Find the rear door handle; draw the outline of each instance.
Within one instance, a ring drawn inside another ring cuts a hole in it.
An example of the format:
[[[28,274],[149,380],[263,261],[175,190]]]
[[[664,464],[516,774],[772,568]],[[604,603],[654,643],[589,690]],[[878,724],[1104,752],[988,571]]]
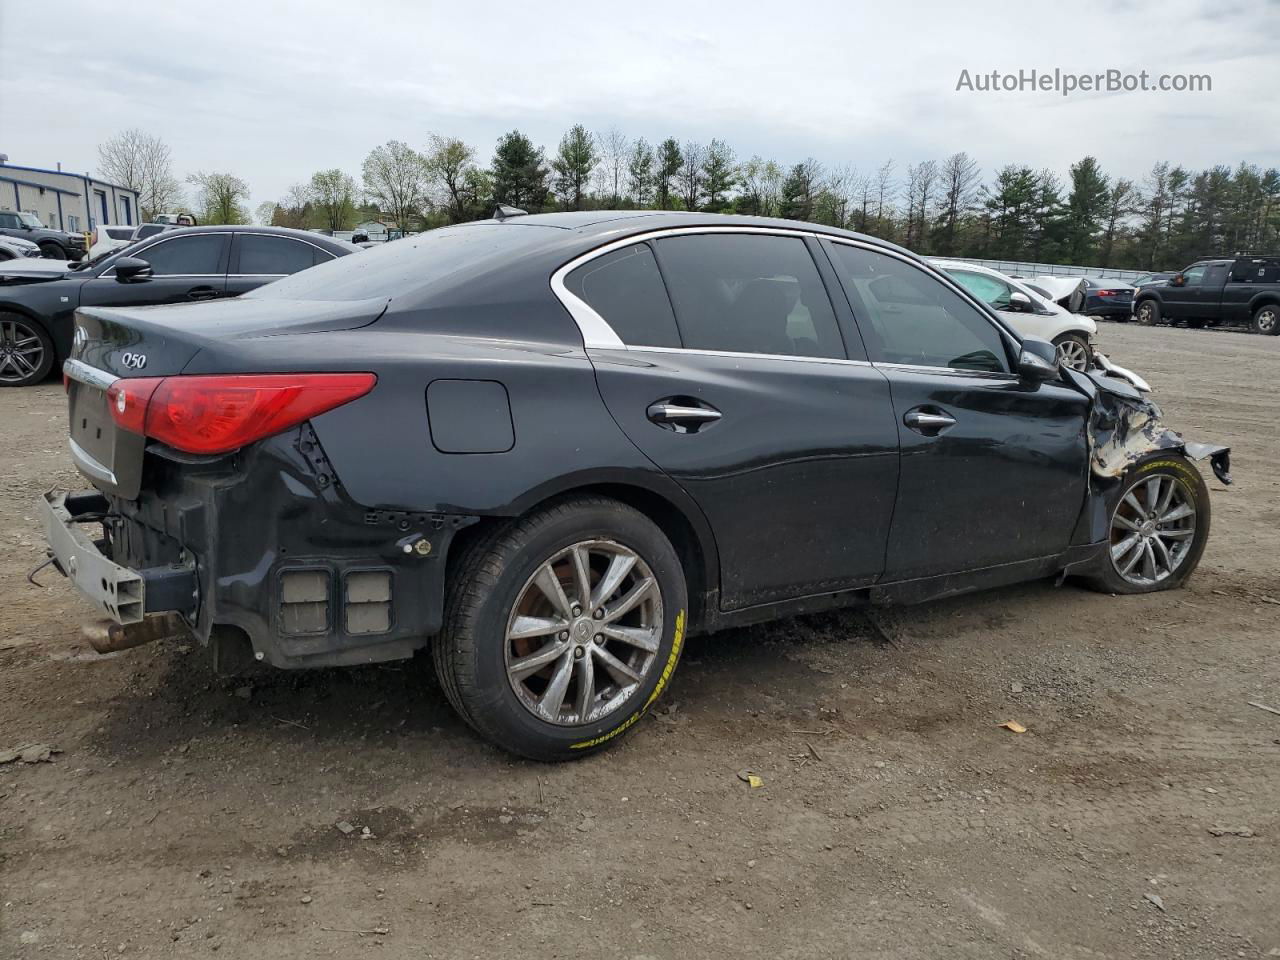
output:
[[[715,422],[722,418],[722,413],[709,405],[679,401],[674,398],[655,402],[647,408],[646,415],[650,421],[660,426],[680,432],[695,432],[701,427]]]
[[[188,292],[188,298],[194,300],[204,300],[213,299],[219,296],[219,291],[213,286],[202,285],[191,288]]]
[[[957,423],[956,419],[944,411],[937,408],[918,408],[907,411],[903,418],[904,424],[909,428],[926,436],[935,436],[953,426]]]

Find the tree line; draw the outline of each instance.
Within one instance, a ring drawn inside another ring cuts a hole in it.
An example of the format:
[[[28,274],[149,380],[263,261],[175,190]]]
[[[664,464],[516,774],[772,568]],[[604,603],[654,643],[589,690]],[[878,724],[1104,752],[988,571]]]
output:
[[[487,162],[470,143],[432,133],[419,148],[394,139],[370,151],[357,177],[336,168],[319,171],[255,212],[261,222],[304,229],[346,230],[363,220],[381,220],[412,232],[488,217],[499,203],[535,212],[605,209],[662,209],[781,217],[841,227],[894,241],[924,255],[1053,262],[1117,268],[1176,269],[1199,257],[1280,249],[1280,170],[1245,163],[1194,170],[1160,160],[1140,180],[1108,175],[1091,155],[1071,163],[1065,179],[1052,170],[1007,163],[989,175],[965,152],[903,165],[891,159],[870,170],[825,165],[812,158],[785,165],[756,155],[742,160],[725,140],[632,139],[616,129],[595,134],[579,124],[566,131],[551,154],[517,129],[501,136]],[[248,184],[229,173],[201,173],[190,175],[201,222],[248,222]],[[103,171],[128,187],[131,169],[144,170],[143,213],[156,212],[166,182],[177,194],[177,180],[154,161],[107,166],[107,158],[130,154],[129,144],[164,145],[134,130],[103,146]]]

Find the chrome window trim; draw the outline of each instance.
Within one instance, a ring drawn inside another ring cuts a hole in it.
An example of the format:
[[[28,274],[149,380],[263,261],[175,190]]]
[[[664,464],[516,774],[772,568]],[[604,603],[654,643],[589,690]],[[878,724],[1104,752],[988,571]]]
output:
[[[695,348],[648,346],[633,346],[621,348],[627,353],[645,353],[649,352],[679,354],[688,354],[721,357],[733,359],[753,359],[776,360],[807,363],[833,364],[870,367],[875,365],[868,361],[843,358],[834,358],[728,351],[719,351]]]
[[[948,367],[875,362],[845,358],[810,357],[625,344],[602,316],[588,304],[569,291],[564,281],[569,273],[596,258],[631,245],[670,236],[726,233],[805,237],[853,247],[895,258],[927,274],[932,269],[946,286],[968,301],[1001,333],[1019,343],[1021,339],[998,320],[987,316],[989,308],[941,270],[930,265],[925,268],[908,256],[872,243],[801,228],[770,227],[725,225],[664,228],[637,234],[609,242],[577,256],[556,270],[549,280],[552,290],[578,326],[586,348],[608,349],[639,353],[647,352],[674,353],[741,358],[756,358],[865,366],[914,372],[942,373],[958,376],[977,376],[1004,381],[1018,381],[1016,374],[960,370]]]
[[[105,390],[111,387],[120,378],[108,372],[92,366],[78,359],[67,359],[63,365],[63,371],[66,376],[81,383]]]
[[[975,377],[1005,382],[1019,382],[1020,378],[1016,374],[1003,372],[985,371],[919,364],[911,364],[886,362],[874,364],[878,369],[889,369],[911,373],[926,373],[934,375],[938,374],[954,376]]]
[[[227,274],[217,273],[211,274],[171,274],[153,275],[148,279],[178,279],[201,278],[223,278]],[[117,279],[116,275],[112,271],[116,268],[112,267],[108,271],[89,279],[109,279],[113,280]]]

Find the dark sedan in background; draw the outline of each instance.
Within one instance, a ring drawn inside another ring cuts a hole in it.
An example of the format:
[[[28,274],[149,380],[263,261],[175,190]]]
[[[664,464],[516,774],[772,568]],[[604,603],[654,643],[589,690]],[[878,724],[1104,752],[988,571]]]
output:
[[[1112,279],[1098,278],[1085,278],[1086,291],[1083,311],[1086,316],[1126,319],[1131,315],[1134,291],[1133,286],[1126,282]]]
[[[25,386],[41,381],[70,353],[74,310],[89,306],[130,306],[186,303],[233,297],[290,274],[359,250],[352,244],[308,232],[267,227],[211,226],[161,232],[90,260],[67,266],[10,261],[0,264],[0,386]]]

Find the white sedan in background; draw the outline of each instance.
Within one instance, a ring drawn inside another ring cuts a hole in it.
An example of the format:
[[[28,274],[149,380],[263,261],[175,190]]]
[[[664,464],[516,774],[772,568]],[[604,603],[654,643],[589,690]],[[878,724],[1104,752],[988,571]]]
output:
[[[1057,348],[1059,360],[1063,365],[1079,371],[1088,369],[1094,358],[1093,344],[1097,333],[1097,323],[1089,317],[1073,313],[1037,293],[1022,282],[989,268],[956,260],[930,259],[930,263],[998,312],[1011,328],[1025,336],[1035,336],[1052,342]]]

